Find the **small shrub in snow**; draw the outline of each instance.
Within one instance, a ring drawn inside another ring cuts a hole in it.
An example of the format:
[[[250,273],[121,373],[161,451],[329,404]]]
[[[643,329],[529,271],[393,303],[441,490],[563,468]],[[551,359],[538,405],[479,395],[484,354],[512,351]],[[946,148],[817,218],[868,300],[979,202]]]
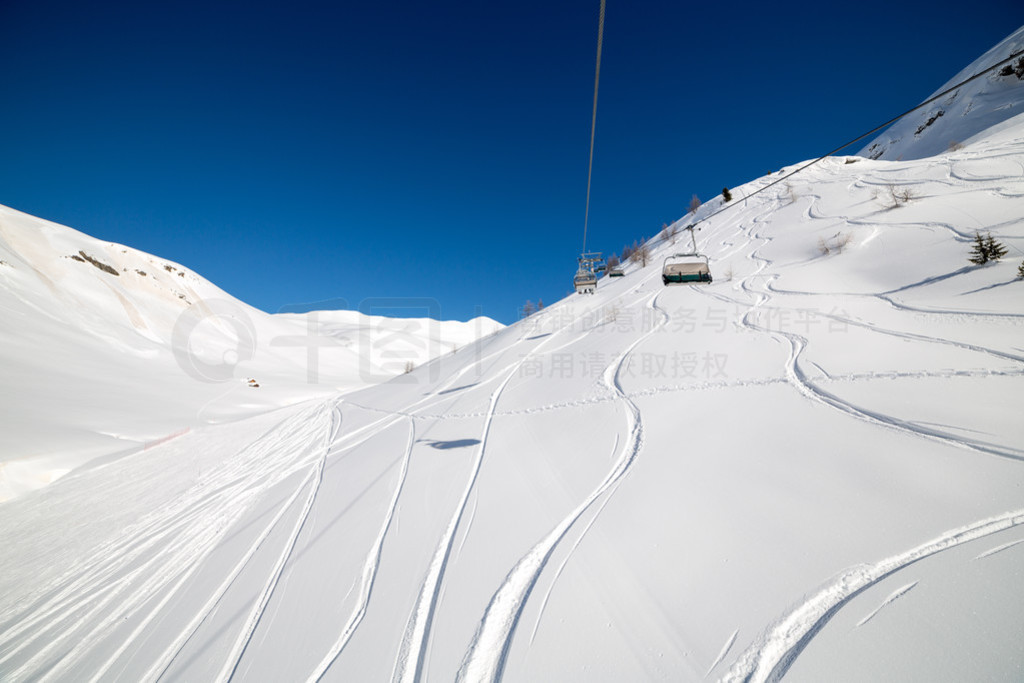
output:
[[[732,200],[732,196],[728,188],[723,188],[722,194],[725,202],[728,202]]]
[[[958,151],[963,150],[965,146],[960,142],[956,140],[951,140],[948,147],[949,151]]]
[[[794,203],[797,197],[796,193],[794,191],[791,183],[787,182],[784,183],[782,192],[780,194],[780,199],[786,201],[790,204]]]
[[[852,235],[840,232],[829,238],[819,238],[818,245],[819,251],[824,255],[828,255],[833,252],[842,253],[845,248],[852,239]]]
[[[890,209],[894,209],[907,203],[912,200],[917,198],[916,193],[909,187],[898,187],[890,183],[886,188],[881,197],[877,196],[875,197],[886,204]]]
[[[1024,279],[1024,262],[1022,262],[1020,266],[1018,268],[1018,276],[1017,274],[1018,279]]]

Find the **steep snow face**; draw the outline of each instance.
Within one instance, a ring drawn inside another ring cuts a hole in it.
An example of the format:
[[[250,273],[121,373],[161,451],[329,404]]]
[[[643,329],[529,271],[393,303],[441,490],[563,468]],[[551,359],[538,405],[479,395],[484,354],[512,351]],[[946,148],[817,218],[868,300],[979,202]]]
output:
[[[696,246],[710,258],[714,283],[662,286],[660,262],[689,246],[688,234],[652,240],[650,265],[627,264],[625,277],[601,280],[594,295],[574,295],[529,318],[385,383],[213,424],[96,462],[0,507],[0,677],[13,680],[620,681],[1018,680],[1023,669],[1024,467],[1022,282],[1015,275],[1024,255],[1024,121],[1017,119],[969,142],[963,150],[908,162],[831,158],[752,198],[772,177],[735,188],[731,209],[698,224]],[[1012,258],[975,267],[967,259],[976,229],[1006,244]],[[320,320],[337,339],[349,337],[346,314]],[[722,206],[718,198],[698,210],[698,221]]]
[[[182,265],[120,245],[100,241],[77,231],[0,206],[0,308],[5,316],[0,332],[0,366],[4,375],[0,406],[6,421],[0,437],[0,501],[45,484],[92,458],[143,448],[204,424],[234,419],[309,399],[382,382],[502,327],[486,317],[465,323],[423,319],[394,320],[348,312],[320,312],[301,315],[269,315],[244,304]]]
[[[995,125],[1024,113],[1024,55],[1020,55],[1009,64],[954,91],[947,96],[909,115],[889,128],[857,154],[873,159],[904,160],[925,158],[956,148]],[[1023,26],[979,58],[934,92],[928,100],[958,83],[1024,49],[1024,28]]]

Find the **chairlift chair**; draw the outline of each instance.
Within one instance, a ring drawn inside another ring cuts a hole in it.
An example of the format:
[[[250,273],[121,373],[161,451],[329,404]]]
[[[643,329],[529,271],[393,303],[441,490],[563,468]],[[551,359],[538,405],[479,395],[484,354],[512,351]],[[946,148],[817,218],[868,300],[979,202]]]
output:
[[[708,257],[698,253],[678,253],[667,257],[664,261],[662,272],[662,278],[665,285],[673,283],[712,283]]]
[[[597,284],[597,275],[592,271],[582,268],[577,271],[573,279],[574,288],[578,294],[591,294],[595,292]]]
[[[607,277],[623,277],[624,273],[622,267],[618,265],[617,266],[613,266],[607,270]]]
[[[574,287],[577,293],[584,294],[592,294],[596,291],[597,283],[597,274],[604,265],[600,252],[584,252],[578,259],[578,269],[573,279]]]

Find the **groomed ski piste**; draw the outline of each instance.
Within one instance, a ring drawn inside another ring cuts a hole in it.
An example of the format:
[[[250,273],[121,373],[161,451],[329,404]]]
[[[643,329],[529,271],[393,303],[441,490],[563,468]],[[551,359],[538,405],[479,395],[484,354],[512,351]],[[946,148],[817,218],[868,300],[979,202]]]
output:
[[[146,449],[93,461],[0,507],[0,679],[55,681],[489,681],[624,680],[723,681],[1020,680],[1024,673],[1024,426],[1018,405],[1024,393],[1024,284],[1016,275],[1024,256],[1024,115],[959,140],[959,149],[904,162],[833,157],[754,197],[777,173],[732,189],[734,208],[704,221],[723,205],[720,196],[672,227],[698,224],[697,247],[711,258],[712,284],[662,286],[660,263],[690,240],[684,231],[651,240],[652,261],[627,264],[624,278],[602,279],[594,295],[571,295],[541,312],[385,383],[342,394],[320,395],[244,418],[201,426]],[[967,262],[975,231],[990,234],[1009,249],[1007,258],[978,267]]]

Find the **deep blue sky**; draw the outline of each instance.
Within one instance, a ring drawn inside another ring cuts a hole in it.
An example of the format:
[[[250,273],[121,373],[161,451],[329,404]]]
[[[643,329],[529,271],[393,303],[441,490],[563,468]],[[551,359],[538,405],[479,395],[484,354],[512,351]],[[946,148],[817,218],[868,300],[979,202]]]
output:
[[[84,2],[0,0],[0,203],[185,264],[234,295],[269,312],[305,302],[343,298],[354,307],[368,297],[433,297],[443,317],[466,319],[477,311],[509,323],[525,300],[553,302],[567,292],[581,245],[599,0],[436,2]],[[1024,4],[1019,1],[695,4],[672,0],[608,0],[596,141],[589,248],[611,252],[681,216],[694,192],[703,199],[793,162],[817,156],[917,103],[1024,22]]]

